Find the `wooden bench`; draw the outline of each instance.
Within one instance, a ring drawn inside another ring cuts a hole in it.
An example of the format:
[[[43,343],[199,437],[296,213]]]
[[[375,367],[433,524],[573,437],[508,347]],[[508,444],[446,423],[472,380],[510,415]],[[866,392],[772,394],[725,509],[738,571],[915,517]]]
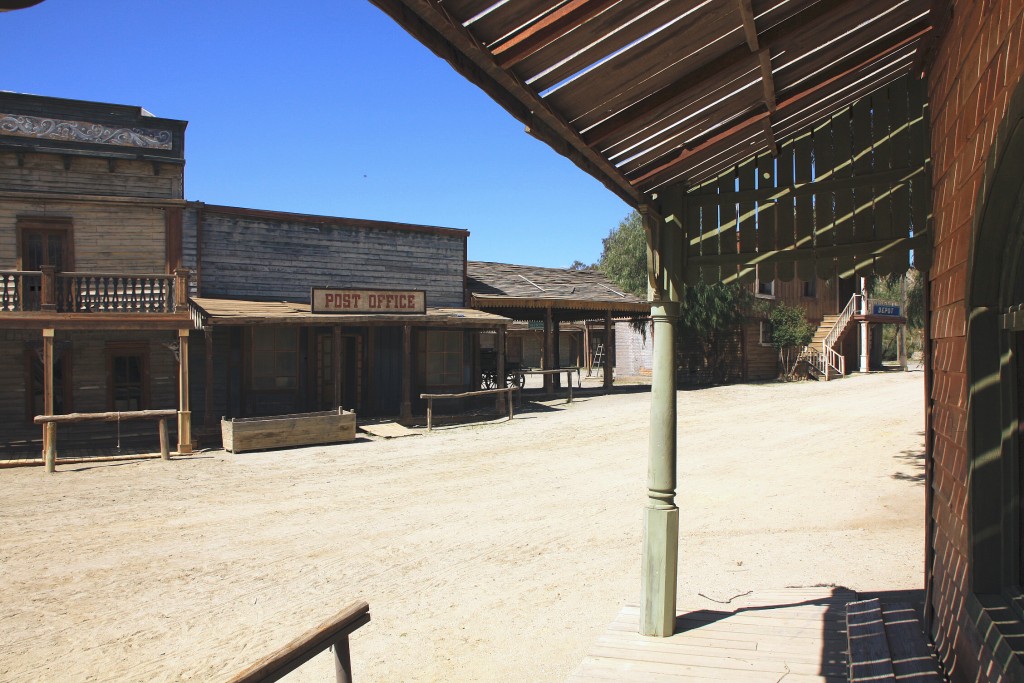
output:
[[[898,681],[911,681],[915,683],[941,683],[945,680],[939,672],[939,666],[931,647],[924,634],[914,608],[906,603],[883,604],[876,598],[846,604],[847,633],[849,646],[849,682],[894,683]]]
[[[508,410],[509,420],[513,420],[513,407],[511,397],[511,392],[520,390],[517,386],[503,388],[479,390],[457,393],[421,393],[419,398],[427,400],[427,432],[431,431],[432,427],[433,406],[433,400],[438,399],[452,399],[488,395],[503,394],[501,393],[509,394],[506,398],[506,402]]]
[[[348,638],[349,634],[370,621],[369,605],[364,600],[351,604],[336,615],[315,628],[305,633],[283,647],[261,659],[230,679],[229,683],[268,683],[279,680],[327,648],[333,648],[336,677],[337,683],[352,683],[352,671]]]

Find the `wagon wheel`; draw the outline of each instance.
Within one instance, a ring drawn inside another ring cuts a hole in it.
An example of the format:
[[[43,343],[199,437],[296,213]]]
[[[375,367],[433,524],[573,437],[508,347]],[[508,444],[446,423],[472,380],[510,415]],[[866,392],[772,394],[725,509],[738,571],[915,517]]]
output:
[[[514,371],[508,372],[506,378],[508,386],[516,386],[521,389],[525,386],[525,375],[520,372]]]
[[[494,373],[489,371],[486,371],[482,374],[481,381],[483,388],[488,389],[498,388],[497,387],[496,377]]]

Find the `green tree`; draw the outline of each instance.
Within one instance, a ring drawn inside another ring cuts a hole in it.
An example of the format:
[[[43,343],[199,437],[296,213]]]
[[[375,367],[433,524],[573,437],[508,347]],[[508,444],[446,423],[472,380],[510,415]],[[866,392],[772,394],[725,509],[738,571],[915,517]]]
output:
[[[647,265],[646,237],[639,212],[633,211],[621,221],[617,228],[612,229],[607,237],[602,240],[602,253],[597,268],[625,291],[646,298],[648,280]]]
[[[696,340],[701,348],[704,365],[712,382],[721,383],[728,379],[731,357],[728,352],[728,344],[735,339],[739,326],[752,307],[754,298],[750,290],[738,284],[707,284],[702,282],[684,287],[680,316],[680,339],[684,341],[687,336]]]
[[[806,319],[802,308],[781,303],[774,306],[769,314],[769,320],[771,324],[771,338],[773,347],[778,349],[785,377],[790,380],[794,375],[800,353],[813,337],[814,328]]]

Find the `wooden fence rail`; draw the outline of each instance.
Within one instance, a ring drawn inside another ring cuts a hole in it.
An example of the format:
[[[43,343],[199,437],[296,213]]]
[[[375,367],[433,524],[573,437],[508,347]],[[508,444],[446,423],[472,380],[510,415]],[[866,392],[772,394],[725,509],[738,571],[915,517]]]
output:
[[[471,391],[459,393],[421,393],[419,398],[427,400],[427,432],[431,431],[432,427],[432,413],[433,415],[432,403],[434,399],[451,399],[462,398],[486,395],[492,395],[504,393],[508,394],[506,401],[508,408],[509,420],[513,420],[513,407],[511,397],[511,392],[518,391],[520,387],[505,387],[507,388],[488,389]]]
[[[367,601],[360,601],[351,604],[336,615],[315,628],[305,633],[283,647],[263,658],[230,679],[229,683],[270,683],[282,678],[329,647],[333,647],[334,659],[337,683],[352,683],[352,674],[348,635],[371,620]]]
[[[168,437],[167,418],[176,416],[179,412],[174,409],[162,409],[160,410],[149,410],[114,412],[84,413],[73,413],[58,415],[41,415],[34,418],[34,423],[43,425],[44,460],[46,471],[52,474],[55,470],[56,458],[56,429],[58,424],[67,424],[94,421],[116,421],[138,419],[158,419],[161,456],[163,460],[169,460],[170,451]]]

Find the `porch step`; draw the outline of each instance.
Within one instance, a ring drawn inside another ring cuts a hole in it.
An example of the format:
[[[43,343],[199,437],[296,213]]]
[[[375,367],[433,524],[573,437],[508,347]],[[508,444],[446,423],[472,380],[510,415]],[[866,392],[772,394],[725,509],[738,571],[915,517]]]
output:
[[[912,681],[916,683],[943,683],[937,660],[925,636],[913,607],[906,603],[883,604],[876,598],[846,604],[847,634],[849,642],[849,683]]]

